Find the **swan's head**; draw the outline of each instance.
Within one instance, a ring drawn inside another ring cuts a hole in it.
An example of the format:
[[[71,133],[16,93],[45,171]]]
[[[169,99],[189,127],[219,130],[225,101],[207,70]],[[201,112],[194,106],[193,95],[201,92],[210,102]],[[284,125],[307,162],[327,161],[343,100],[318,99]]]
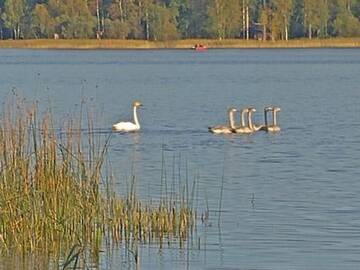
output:
[[[143,106],[141,102],[137,101],[134,101],[133,103],[133,107],[138,107]]]
[[[266,107],[264,109],[265,112],[272,111],[274,108],[270,106]]]
[[[241,109],[240,112],[247,112],[248,113],[251,108],[252,107],[245,107]]]
[[[231,107],[228,109],[228,113],[234,113],[238,110],[235,108]]]
[[[278,112],[282,110],[281,109],[280,107],[275,107],[273,108],[274,112]]]
[[[248,107],[247,110],[248,108],[248,112],[256,112],[256,109],[253,107]]]
[[[245,107],[247,108],[242,108],[240,111],[240,113],[244,113],[249,111],[247,110],[250,108]]]

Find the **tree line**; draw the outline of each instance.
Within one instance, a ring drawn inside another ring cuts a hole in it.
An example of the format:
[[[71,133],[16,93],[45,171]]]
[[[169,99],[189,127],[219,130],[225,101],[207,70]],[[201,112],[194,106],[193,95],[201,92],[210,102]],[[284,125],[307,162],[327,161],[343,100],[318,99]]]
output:
[[[360,36],[360,0],[0,0],[0,39],[25,39],[62,38],[69,39],[92,38],[165,40],[192,38],[206,38],[223,39],[232,38],[274,40],[285,40],[304,37],[313,38],[342,37],[353,37]]]

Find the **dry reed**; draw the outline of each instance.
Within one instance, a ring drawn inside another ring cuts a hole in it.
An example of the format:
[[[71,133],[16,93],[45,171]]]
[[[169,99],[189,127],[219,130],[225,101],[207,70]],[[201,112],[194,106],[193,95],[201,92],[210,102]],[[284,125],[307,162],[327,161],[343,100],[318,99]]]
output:
[[[200,43],[204,44],[210,48],[348,48],[356,48],[360,47],[360,38],[340,38],[318,39],[307,39],[294,39],[287,41],[283,40],[271,41],[232,39],[225,39],[221,40],[211,39],[190,39],[180,40],[158,41],[136,40],[124,40],[106,39],[102,40],[88,39],[62,39],[58,40],[48,39],[18,40],[0,40],[0,48],[20,48],[43,49],[189,49],[195,44]]]

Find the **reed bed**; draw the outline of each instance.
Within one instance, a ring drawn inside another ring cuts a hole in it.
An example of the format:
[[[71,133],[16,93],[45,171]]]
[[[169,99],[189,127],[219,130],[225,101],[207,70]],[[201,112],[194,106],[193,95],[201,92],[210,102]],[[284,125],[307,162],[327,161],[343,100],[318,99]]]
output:
[[[136,177],[132,175],[131,186],[126,196],[120,197],[115,194],[109,172],[104,172],[110,135],[104,139],[96,138],[90,121],[85,137],[77,121],[68,120],[62,132],[54,127],[51,112],[38,116],[37,105],[27,105],[22,101],[17,101],[6,107],[0,120],[0,255],[21,254],[25,256],[32,254],[39,254],[51,258],[55,265],[58,261],[65,268],[71,265],[79,266],[81,261],[97,259],[105,241],[114,244],[127,243],[132,246],[153,241],[162,243],[165,237],[175,237],[184,242],[196,226],[196,212],[183,197],[179,200],[160,200],[157,204],[141,202],[137,197],[134,186]]]
[[[360,47],[360,38],[340,38],[318,39],[307,39],[294,39],[287,41],[277,40],[279,41],[267,41],[235,39],[226,39],[222,40],[210,39],[190,39],[180,40],[158,41],[136,40],[122,40],[106,39],[102,40],[90,39],[61,39],[57,40],[49,39],[19,40],[0,40],[0,48],[20,48],[43,49],[188,49],[198,43],[202,43],[210,48],[348,48],[356,48]]]

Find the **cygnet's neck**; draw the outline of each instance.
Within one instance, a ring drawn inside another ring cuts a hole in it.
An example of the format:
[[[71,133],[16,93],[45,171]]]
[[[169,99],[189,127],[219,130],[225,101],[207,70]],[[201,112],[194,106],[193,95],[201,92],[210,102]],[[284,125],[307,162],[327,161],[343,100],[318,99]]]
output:
[[[241,112],[241,125],[239,126],[244,127],[245,127],[245,113],[248,111],[246,109],[242,109]]]
[[[273,112],[273,126],[277,126],[277,110],[274,109]]]
[[[264,122],[266,128],[268,126],[267,111],[268,110],[264,109]]]
[[[252,115],[253,111],[251,110],[249,110],[248,115],[248,127],[252,130],[254,127],[252,121]]]
[[[234,113],[233,111],[229,111],[229,124],[231,129],[235,129]]]

